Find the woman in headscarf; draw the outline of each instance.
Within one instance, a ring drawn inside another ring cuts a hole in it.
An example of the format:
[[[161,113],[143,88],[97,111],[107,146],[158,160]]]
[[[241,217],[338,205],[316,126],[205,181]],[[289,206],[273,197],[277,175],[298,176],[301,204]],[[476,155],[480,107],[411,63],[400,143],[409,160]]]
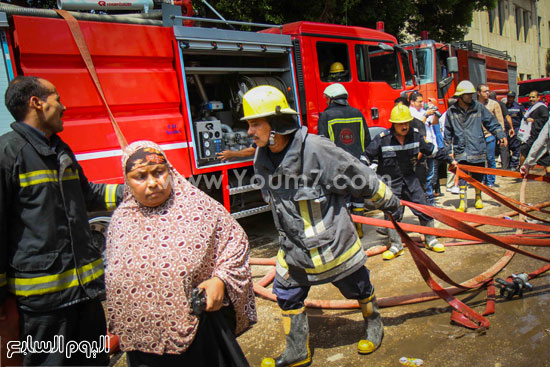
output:
[[[110,332],[119,336],[121,349],[127,353],[128,366],[180,365],[213,366],[233,366],[219,339],[219,332],[208,317],[202,319],[192,314],[190,300],[193,288],[204,288],[206,296],[206,315],[219,310],[236,335],[241,334],[257,321],[248,257],[249,251],[247,236],[240,226],[220,204],[192,185],[173,168],[158,145],[147,141],[131,143],[124,151],[122,162],[125,178],[125,189],[123,202],[114,213],[108,230],[106,279],[108,324]]]

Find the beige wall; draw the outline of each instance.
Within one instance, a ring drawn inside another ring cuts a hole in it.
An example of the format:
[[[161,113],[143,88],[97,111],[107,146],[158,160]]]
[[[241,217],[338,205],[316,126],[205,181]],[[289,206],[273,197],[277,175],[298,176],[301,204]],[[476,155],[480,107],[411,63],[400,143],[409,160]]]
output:
[[[500,0],[496,9],[492,10],[493,27],[491,31],[490,24],[491,17],[488,11],[475,12],[472,25],[464,39],[484,46],[503,51],[507,51],[518,66],[518,78],[523,75],[523,79],[533,79],[548,76],[546,72],[546,54],[550,46],[550,0]],[[520,23],[519,41],[516,26],[516,8],[519,8]],[[502,35],[499,14],[503,14]],[[540,18],[540,47],[539,41],[538,18]],[[528,24],[524,25],[526,19]]]

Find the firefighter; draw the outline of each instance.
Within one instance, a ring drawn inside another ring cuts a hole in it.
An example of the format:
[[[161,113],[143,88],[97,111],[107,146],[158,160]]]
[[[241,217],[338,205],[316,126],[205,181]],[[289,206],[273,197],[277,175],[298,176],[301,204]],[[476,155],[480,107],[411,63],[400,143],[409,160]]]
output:
[[[264,85],[253,88],[243,96],[244,120],[248,120],[249,127],[248,132],[258,147],[254,163],[257,181],[266,200],[271,206],[275,223],[280,233],[280,247],[277,257],[276,276],[272,287],[282,312],[286,338],[286,347],[280,356],[275,359],[267,358],[261,363],[265,366],[305,366],[311,363],[308,322],[304,307],[304,301],[312,285],[332,282],[346,298],[359,300],[366,327],[365,336],[358,344],[359,353],[370,354],[380,346],[383,334],[382,320],[375,301],[374,289],[370,281],[369,272],[365,265],[366,257],[347,208],[345,198],[347,194],[368,199],[379,209],[396,214],[400,207],[399,201],[373,171],[347,152],[337,147],[327,139],[307,133],[307,128],[298,126],[295,111],[290,108],[282,92],[273,87]]]
[[[327,137],[338,146],[359,159],[365,148],[371,141],[367,123],[361,111],[349,105],[348,100],[348,92],[342,84],[335,83],[328,86],[324,91],[324,96],[327,103],[327,107],[323,113],[319,116],[318,125],[318,134]],[[350,201],[351,209],[353,214],[363,216],[365,209],[363,199],[351,197]],[[362,223],[355,223],[359,238],[363,238]]]
[[[347,72],[341,62],[333,62],[330,67],[329,70],[328,82],[342,82],[347,80],[348,79],[347,74]]]
[[[415,172],[415,168],[422,155],[431,158],[443,159],[452,164],[454,160],[443,150],[439,151],[436,145],[427,141],[416,128],[410,129],[410,122],[414,120],[408,107],[400,103],[393,108],[389,120],[392,124],[392,128],[381,133],[373,139],[363,154],[362,159],[368,166],[374,163],[378,165],[378,174],[391,180],[391,188],[393,193],[401,199],[424,205],[428,205],[423,188]],[[401,239],[396,230],[392,228],[388,230],[388,236],[390,241],[388,250],[383,253],[383,259],[390,260],[404,253]],[[429,249],[436,252],[444,252],[444,246],[432,235],[425,235],[425,246]],[[418,217],[421,225],[434,228],[434,220],[430,217],[413,209],[413,213]],[[395,219],[401,221],[403,217],[404,208],[402,208]]]
[[[114,209],[116,202],[122,199],[122,186],[89,183],[70,148],[57,135],[63,128],[62,116],[65,109],[53,84],[46,80],[30,76],[19,76],[10,83],[5,95],[6,106],[16,120],[11,126],[13,130],[0,137],[0,319],[4,316],[3,305],[8,292],[15,294],[19,315],[20,339],[43,345],[56,344],[56,338],[62,337],[65,343],[72,342],[102,343],[100,336],[106,334],[106,322],[101,300],[105,293],[103,277],[104,269],[101,251],[92,240],[86,211]],[[87,357],[83,350],[67,358],[62,346],[56,350],[31,351],[23,349],[23,365],[109,365],[109,356],[105,350]]]
[[[495,135],[497,139],[502,146],[507,146],[506,134],[496,119],[484,105],[472,99],[476,90],[471,82],[467,80],[463,80],[456,87],[455,95],[458,101],[447,110],[444,139],[445,148],[449,151],[453,151],[454,158],[458,163],[462,164],[485,167],[486,155],[486,147],[484,133],[482,127],[485,127],[491,134]],[[467,184],[465,180],[459,179],[460,195],[460,202],[459,206],[456,210],[460,212],[467,212]],[[481,196],[481,190],[475,188],[476,193],[475,208],[479,209],[483,208],[483,202]],[[478,181],[482,181],[483,177],[483,173],[472,173],[471,176]]]

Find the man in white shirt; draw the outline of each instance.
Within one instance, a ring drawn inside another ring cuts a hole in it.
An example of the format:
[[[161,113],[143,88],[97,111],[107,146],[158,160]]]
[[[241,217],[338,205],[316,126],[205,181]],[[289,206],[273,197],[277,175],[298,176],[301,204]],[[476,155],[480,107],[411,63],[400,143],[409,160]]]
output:
[[[438,118],[436,115],[436,109],[430,109],[426,110],[424,107],[424,101],[423,96],[419,91],[414,91],[409,95],[410,106],[409,108],[412,116],[423,122],[426,127],[426,139],[428,142],[438,146],[436,137],[436,133],[432,125],[439,123]],[[429,157],[427,160],[427,179],[425,187],[425,191],[429,205],[434,205],[434,185],[433,183],[434,179],[439,179],[435,175],[435,160]]]

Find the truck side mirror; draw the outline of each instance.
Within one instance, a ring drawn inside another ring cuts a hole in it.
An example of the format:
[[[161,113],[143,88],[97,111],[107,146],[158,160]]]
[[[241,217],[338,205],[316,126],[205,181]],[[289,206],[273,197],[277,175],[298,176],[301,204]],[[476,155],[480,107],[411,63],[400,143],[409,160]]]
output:
[[[384,51],[394,51],[394,47],[386,43],[380,42],[379,41],[378,46]]]
[[[450,73],[458,73],[458,61],[457,57],[448,57],[446,61],[447,63],[447,72]]]

